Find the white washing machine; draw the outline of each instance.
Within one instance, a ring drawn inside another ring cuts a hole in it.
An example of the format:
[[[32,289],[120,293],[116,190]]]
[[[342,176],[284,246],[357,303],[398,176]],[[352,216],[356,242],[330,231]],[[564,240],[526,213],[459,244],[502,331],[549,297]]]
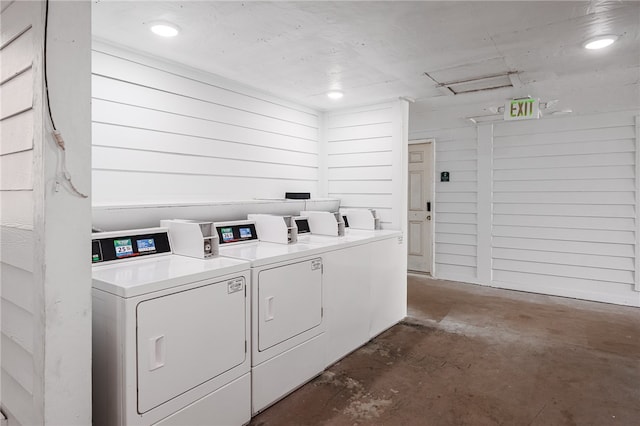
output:
[[[222,257],[204,260],[172,254],[167,229],[154,228],[141,230],[93,234],[93,425],[241,425],[249,422],[251,416],[250,331],[250,264],[246,261]]]
[[[326,333],[328,337],[325,352],[327,366],[331,365],[383,331],[395,324],[406,316],[406,275],[401,258],[407,255],[402,248],[399,231],[385,230],[368,230],[347,228],[342,236],[326,235],[337,226],[331,223],[332,215],[325,215],[328,220],[325,229],[320,229],[321,234],[312,234],[313,228],[305,217],[296,218],[298,230],[298,241],[312,245],[322,244],[331,246],[323,256],[324,266],[324,292]],[[323,226],[322,222],[315,220],[314,226]]]
[[[245,259],[251,262],[252,338],[252,410],[254,414],[269,406],[323,371],[325,366],[325,325],[323,308],[323,264],[322,255],[327,249],[328,245],[292,244],[282,244],[258,241],[255,224],[251,221],[216,223],[220,244],[220,255],[233,258]]]

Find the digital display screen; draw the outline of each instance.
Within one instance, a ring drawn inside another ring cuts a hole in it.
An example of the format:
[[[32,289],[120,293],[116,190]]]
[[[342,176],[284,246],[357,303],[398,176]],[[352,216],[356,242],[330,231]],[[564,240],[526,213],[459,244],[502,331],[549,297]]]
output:
[[[222,237],[223,242],[227,242],[235,240],[234,239],[233,232],[233,228],[229,227],[225,227],[227,228],[222,228],[220,229]]]
[[[129,257],[134,255],[132,243],[132,239],[115,239],[114,242],[115,253],[117,258]]]
[[[242,239],[246,238],[250,238],[252,237],[252,233],[250,228],[246,227],[247,228],[239,228],[240,238]]]
[[[298,234],[302,234],[311,232],[310,231],[309,224],[307,219],[297,219],[296,221],[296,225],[298,229]]]
[[[153,238],[149,238],[145,239],[141,239],[137,240],[137,244],[138,252],[141,253],[155,252],[156,250],[155,242]]]
[[[92,263],[100,262],[103,260],[102,255],[102,253],[100,241],[96,240],[92,240]]]

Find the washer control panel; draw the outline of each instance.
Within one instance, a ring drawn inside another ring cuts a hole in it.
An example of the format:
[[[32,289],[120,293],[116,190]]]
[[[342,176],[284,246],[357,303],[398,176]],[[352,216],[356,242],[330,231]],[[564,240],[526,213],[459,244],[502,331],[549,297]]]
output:
[[[92,264],[122,260],[160,254],[171,254],[171,249],[167,230],[160,230],[146,229],[140,233],[133,231],[94,233],[92,236]]]

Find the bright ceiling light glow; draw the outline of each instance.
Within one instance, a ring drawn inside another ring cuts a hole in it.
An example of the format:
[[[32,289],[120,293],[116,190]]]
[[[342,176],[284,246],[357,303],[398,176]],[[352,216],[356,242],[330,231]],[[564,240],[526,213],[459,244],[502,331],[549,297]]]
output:
[[[179,32],[178,27],[172,24],[166,23],[156,23],[151,25],[150,30],[155,34],[164,37],[172,37],[176,36]]]
[[[340,91],[335,91],[335,90],[327,93],[327,95],[330,99],[335,100],[341,99],[344,95],[344,93]]]
[[[609,46],[616,41],[618,37],[614,35],[607,35],[605,36],[601,36],[597,37],[587,40],[584,44],[584,48],[591,50],[595,50],[604,48]]]

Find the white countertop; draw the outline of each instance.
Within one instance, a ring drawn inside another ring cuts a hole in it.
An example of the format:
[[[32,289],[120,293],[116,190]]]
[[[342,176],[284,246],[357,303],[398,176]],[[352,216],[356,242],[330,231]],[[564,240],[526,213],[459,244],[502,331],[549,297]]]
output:
[[[206,280],[211,280],[224,275],[245,271],[250,268],[250,263],[243,260],[220,257],[205,260],[176,255],[167,255],[92,266],[92,286],[97,289],[126,298]]]

